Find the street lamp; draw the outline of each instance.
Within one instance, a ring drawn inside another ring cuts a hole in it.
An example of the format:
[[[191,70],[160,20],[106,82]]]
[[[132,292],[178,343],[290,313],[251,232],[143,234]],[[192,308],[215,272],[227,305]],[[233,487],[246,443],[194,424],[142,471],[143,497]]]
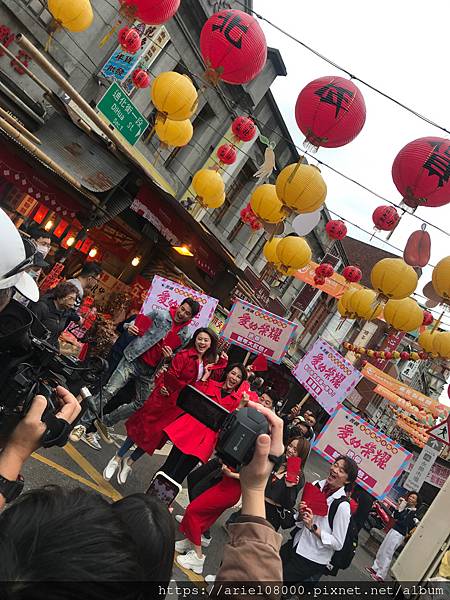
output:
[[[137,267],[140,264],[141,258],[140,256],[136,256],[132,259],[131,264],[133,267]]]
[[[183,256],[186,256],[193,257],[194,255],[187,244],[182,244],[178,246],[172,246],[173,249],[179,254]]]

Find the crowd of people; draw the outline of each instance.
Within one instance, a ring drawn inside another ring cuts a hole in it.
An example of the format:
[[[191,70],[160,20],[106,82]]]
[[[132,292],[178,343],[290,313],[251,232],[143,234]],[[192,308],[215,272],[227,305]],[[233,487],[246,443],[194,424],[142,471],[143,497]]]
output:
[[[190,501],[183,515],[176,516],[181,539],[175,541],[171,510],[147,494],[134,494],[112,504],[96,494],[79,489],[40,488],[23,494],[0,516],[0,547],[8,560],[0,562],[0,579],[28,581],[50,577],[40,566],[56,560],[58,577],[74,580],[95,580],[100,572],[103,581],[166,581],[170,579],[175,550],[177,564],[198,574],[204,573],[205,549],[211,541],[210,529],[227,509],[239,508],[228,521],[229,538],[216,580],[311,582],[338,570],[337,553],[355,551],[348,542],[358,519],[358,504],[350,500],[359,474],[356,462],[347,456],[337,457],[326,479],[312,482],[327,503],[327,515],[316,515],[302,496],[306,481],[305,469],[315,437],[316,415],[310,406],[295,405],[287,414],[276,414],[280,402],[275,390],[243,363],[230,363],[227,355],[218,350],[218,337],[210,328],[201,327],[191,334],[190,324],[201,308],[193,298],[188,298],[171,310],[151,310],[143,324],[134,314],[118,325],[118,339],[110,349],[108,378],[87,404],[62,387],[55,389],[59,405],[54,417],[69,426],[71,442],[83,441],[96,450],[101,448],[100,440],[111,445],[114,425],[125,420],[127,437],[105,466],[102,477],[109,482],[115,475],[118,485],[125,485],[136,461],[169,443],[172,449],[159,469],[178,486],[188,479]],[[0,211],[0,228],[8,234],[0,242],[6,257],[0,258],[0,311],[6,307],[16,291],[31,302],[27,305],[35,316],[32,332],[38,336],[38,325],[48,331],[47,341],[57,349],[59,336],[71,322],[79,321],[78,307],[100,272],[98,265],[85,265],[78,278],[62,282],[40,299],[34,277],[28,271],[36,267],[33,257],[27,259],[22,240],[7,216]],[[216,455],[219,434],[177,405],[178,395],[190,385],[229,413],[249,406],[267,419],[269,433],[257,437],[253,458],[246,466],[231,467]],[[23,486],[19,475],[25,461],[40,446],[47,427],[41,418],[47,407],[47,399],[38,394],[11,434],[0,455],[0,506],[17,498]],[[385,580],[395,550],[415,525],[415,508],[421,503],[417,493],[412,493],[398,507],[395,526],[386,537],[369,572],[374,579]],[[290,539],[281,547],[280,529],[290,529]],[[117,406],[116,397],[126,388],[128,392]],[[41,238],[37,238],[36,253],[44,246]]]

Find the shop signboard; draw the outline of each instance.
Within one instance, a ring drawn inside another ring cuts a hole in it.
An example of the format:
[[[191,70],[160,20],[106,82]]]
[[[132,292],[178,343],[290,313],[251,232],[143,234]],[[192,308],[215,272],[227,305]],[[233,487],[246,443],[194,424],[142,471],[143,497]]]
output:
[[[201,309],[198,315],[191,321],[190,328],[193,331],[200,327],[207,327],[212,319],[218,303],[217,299],[165,278],[155,275],[141,310],[144,313],[148,313],[154,309],[169,309],[179,305],[185,298],[192,298],[200,303]]]
[[[404,488],[410,491],[419,491],[426,480],[437,458],[440,454],[444,446],[443,443],[430,437],[419,455],[415,461],[403,485]]]
[[[149,123],[136,107],[126,94],[115,81],[113,82],[104,95],[97,104],[97,108],[127,141],[132,145],[136,143],[147,128]]]
[[[224,327],[227,317],[226,313],[219,309],[216,309],[208,326],[218,335],[220,334]]]
[[[270,361],[279,364],[287,350],[297,329],[296,324],[243,300],[237,300],[233,305],[228,317],[221,335],[227,341],[257,354],[263,354]]]
[[[411,453],[406,450],[396,442],[358,416],[339,404],[322,431],[313,444],[313,449],[332,464],[338,456],[344,455],[354,459],[358,466],[358,484],[379,500],[384,499],[400,475],[406,468],[412,457]]]
[[[361,373],[335,349],[323,339],[319,338],[311,349],[302,359],[293,370],[293,374],[302,385],[329,414],[333,412],[338,404],[342,402],[355,387],[361,378]]]

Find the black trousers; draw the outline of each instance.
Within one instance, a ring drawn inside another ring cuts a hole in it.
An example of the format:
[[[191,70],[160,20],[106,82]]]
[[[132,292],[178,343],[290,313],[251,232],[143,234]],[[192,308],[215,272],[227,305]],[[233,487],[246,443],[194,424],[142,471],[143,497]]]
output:
[[[282,561],[283,571],[283,582],[301,583],[318,581],[328,570],[326,566],[312,561],[297,554],[293,546],[293,541],[291,538],[287,543],[283,545],[280,551],[280,556]]]
[[[162,471],[178,483],[181,484],[184,480],[200,461],[197,457],[190,455],[183,454],[176,446],[173,446],[164,464],[158,469]]]
[[[272,525],[277,532],[280,527],[282,519],[277,509],[277,507],[271,504],[266,501],[265,504],[266,514],[266,518]]]

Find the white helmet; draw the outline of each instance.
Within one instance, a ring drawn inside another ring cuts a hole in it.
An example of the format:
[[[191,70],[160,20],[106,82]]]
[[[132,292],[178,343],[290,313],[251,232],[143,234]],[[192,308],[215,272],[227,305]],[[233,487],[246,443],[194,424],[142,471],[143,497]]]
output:
[[[33,265],[33,256],[27,257],[22,239],[14,224],[4,211],[0,208],[0,289],[4,289],[14,287],[23,295],[30,300],[35,302],[39,300],[39,290],[35,282],[29,274],[23,271]]]

